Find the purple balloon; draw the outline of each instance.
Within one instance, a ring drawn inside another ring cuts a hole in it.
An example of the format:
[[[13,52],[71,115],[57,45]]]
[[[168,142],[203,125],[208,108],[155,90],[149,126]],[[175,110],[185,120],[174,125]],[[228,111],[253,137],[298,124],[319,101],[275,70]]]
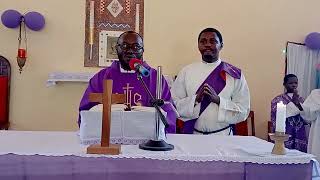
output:
[[[311,32],[313,33],[308,34],[305,39],[305,43],[308,48],[315,50],[319,50],[320,48],[320,33],[316,32]]]
[[[1,20],[5,27],[6,26],[8,28],[15,28],[19,26],[20,25],[22,16],[18,11],[10,9],[11,10],[6,10],[1,16]]]
[[[41,30],[43,28],[45,24],[45,20],[44,18],[40,13],[36,12],[27,12],[29,13],[25,14],[24,18],[26,26],[32,30],[37,31]]]

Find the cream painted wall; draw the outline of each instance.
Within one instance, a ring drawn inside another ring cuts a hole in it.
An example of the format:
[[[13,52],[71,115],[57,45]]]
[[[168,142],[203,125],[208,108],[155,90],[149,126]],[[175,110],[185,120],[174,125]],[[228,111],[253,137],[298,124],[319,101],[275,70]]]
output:
[[[284,56],[282,52],[287,40],[301,42],[309,32],[320,31],[319,11],[320,1],[316,0],[303,1],[297,0],[281,0],[277,1],[263,0],[244,0],[238,1],[226,0],[222,1],[210,0],[145,0],[145,57],[152,66],[163,65],[166,74],[174,75],[185,65],[200,60],[199,54],[197,50],[197,35],[204,27],[215,27],[222,31],[225,43],[222,53],[222,58],[243,69],[251,91],[252,108],[255,112],[257,135],[262,138],[266,138],[266,123],[269,119],[270,101],[274,96],[282,92],[282,79],[284,72]],[[17,46],[17,40],[18,31],[5,28],[1,23],[0,28],[0,54],[6,57],[11,61],[13,69],[10,109],[10,120],[12,124],[11,128],[18,130],[76,130],[77,110],[79,102],[86,85],[79,83],[61,83],[54,87],[48,88],[45,85],[48,73],[56,71],[74,72],[87,71],[93,72],[99,70],[95,68],[83,68],[83,57],[85,0],[0,0],[0,13],[8,9],[14,9],[25,12],[34,10],[43,13],[46,19],[46,28],[39,32],[28,31],[29,53],[28,60],[23,72],[19,74],[15,59]]]

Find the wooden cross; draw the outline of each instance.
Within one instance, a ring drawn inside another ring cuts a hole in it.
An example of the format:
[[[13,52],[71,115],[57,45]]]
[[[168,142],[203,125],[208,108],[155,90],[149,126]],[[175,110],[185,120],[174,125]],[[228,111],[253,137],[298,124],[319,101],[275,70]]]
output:
[[[103,93],[93,93],[89,94],[89,98],[90,102],[98,102],[103,104],[102,124],[101,143],[102,144],[98,144],[90,145],[87,149],[87,153],[90,154],[105,154],[116,155],[120,154],[120,150],[121,146],[117,144],[110,144],[110,140],[111,110],[111,104],[122,103],[126,102],[125,101],[125,95],[123,94],[112,94],[112,80],[104,80],[103,85]]]

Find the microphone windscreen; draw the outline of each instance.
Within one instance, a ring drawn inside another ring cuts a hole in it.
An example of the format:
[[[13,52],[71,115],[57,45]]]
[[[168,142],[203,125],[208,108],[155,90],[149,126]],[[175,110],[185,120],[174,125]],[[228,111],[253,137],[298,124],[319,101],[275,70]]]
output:
[[[129,65],[131,70],[135,70],[135,66],[134,68],[135,63],[143,64],[142,63],[142,61],[138,59],[134,58],[133,58],[129,61]]]

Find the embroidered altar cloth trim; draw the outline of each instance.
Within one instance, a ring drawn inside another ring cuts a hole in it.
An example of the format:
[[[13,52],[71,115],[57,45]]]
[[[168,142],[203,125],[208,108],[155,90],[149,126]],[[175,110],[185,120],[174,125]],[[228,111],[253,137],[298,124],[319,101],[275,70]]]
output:
[[[167,142],[174,145],[175,149],[171,151],[158,152],[150,151],[145,151],[138,148],[138,145],[122,145],[121,150],[121,154],[116,156],[104,155],[90,155],[86,154],[86,145],[79,144],[79,138],[76,132],[56,132],[34,131],[0,131],[0,155],[3,155],[11,153],[19,155],[34,155],[57,156],[62,156],[71,155],[85,157],[99,157],[122,158],[144,158],[162,160],[177,160],[199,162],[214,161],[237,162],[248,162],[262,164],[301,164],[310,163],[314,155],[304,153],[294,150],[286,150],[289,152],[285,155],[272,155],[271,152],[273,145],[272,143],[250,136],[219,136],[168,134],[167,137]]]

